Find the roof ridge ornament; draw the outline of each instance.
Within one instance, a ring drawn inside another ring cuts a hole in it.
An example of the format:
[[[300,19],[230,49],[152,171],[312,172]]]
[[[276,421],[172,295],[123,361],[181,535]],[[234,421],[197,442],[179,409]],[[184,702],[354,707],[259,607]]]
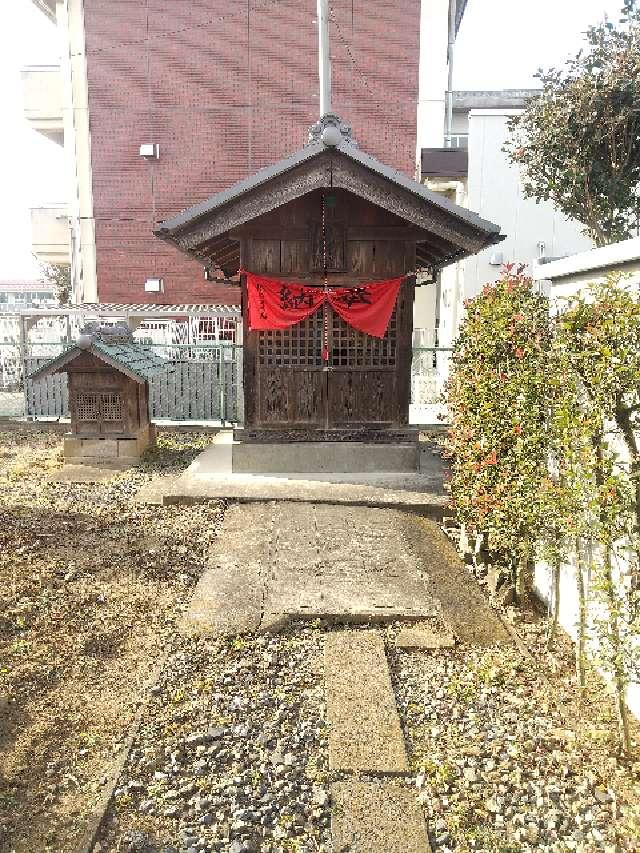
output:
[[[318,143],[321,142],[328,147],[336,147],[345,142],[357,147],[357,143],[352,135],[352,128],[350,124],[343,121],[340,117],[333,113],[327,113],[314,123],[309,130],[308,144]]]
[[[87,349],[91,347],[94,342],[101,342],[108,345],[129,344],[134,343],[133,335],[126,322],[119,322],[112,324],[108,324],[97,322],[89,322],[84,325],[76,345],[83,349]]]

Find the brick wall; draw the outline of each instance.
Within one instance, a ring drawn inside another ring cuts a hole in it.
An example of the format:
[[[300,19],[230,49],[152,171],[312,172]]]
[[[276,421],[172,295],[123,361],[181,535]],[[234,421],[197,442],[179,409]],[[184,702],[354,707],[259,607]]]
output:
[[[317,37],[314,0],[85,0],[85,15],[99,300],[107,302],[144,302],[155,298],[143,292],[146,277],[164,277],[165,291],[159,302],[236,301],[233,292],[204,279],[202,267],[152,236],[153,225],[299,148],[306,141],[308,128],[318,118]],[[358,145],[384,162],[413,175],[415,152],[420,0],[332,0],[336,21],[331,28],[334,111],[352,123]],[[146,141],[160,144],[160,160],[148,161],[138,155],[139,146]]]

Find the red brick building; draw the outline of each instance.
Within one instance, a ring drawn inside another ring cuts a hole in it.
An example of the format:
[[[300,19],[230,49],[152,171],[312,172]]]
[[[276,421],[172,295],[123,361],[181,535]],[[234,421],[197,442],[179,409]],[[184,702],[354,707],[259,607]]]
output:
[[[153,225],[295,150],[306,141],[308,129],[318,116],[316,0],[149,0],[84,0],[74,32],[73,10],[69,11],[70,52],[84,39],[92,211],[95,227],[95,271],[100,302],[215,302],[236,300],[235,292],[205,278],[203,268],[152,236]],[[334,0],[330,31],[334,111],[352,124],[355,140],[372,155],[412,176],[415,162],[420,23],[420,0]],[[145,293],[146,279],[163,279],[163,293]],[[141,157],[140,145],[158,145],[158,156]],[[87,266],[83,298],[91,300],[90,271]]]

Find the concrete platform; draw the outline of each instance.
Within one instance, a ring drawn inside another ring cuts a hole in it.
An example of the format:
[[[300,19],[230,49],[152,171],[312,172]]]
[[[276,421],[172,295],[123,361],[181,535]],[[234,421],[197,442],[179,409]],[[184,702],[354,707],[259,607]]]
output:
[[[431,851],[422,810],[416,798],[416,790],[404,782],[394,780],[362,781],[352,779],[333,783],[331,787],[332,805],[332,835],[333,849],[338,853],[426,853]]]
[[[326,635],[325,641],[325,679],[327,694],[327,714],[329,726],[329,766],[332,771],[395,774],[409,772],[408,760],[392,687],[382,637],[371,631],[345,631]]]
[[[259,627],[262,613],[264,558],[264,544],[269,535],[270,517],[258,512],[248,517],[245,508],[233,507],[226,512],[222,528],[219,535],[224,546],[213,551],[208,569],[198,581],[188,608],[178,626],[179,632],[186,635],[213,636],[257,631]],[[252,532],[248,535],[247,524],[251,524]]]
[[[380,444],[353,441],[349,442],[295,442],[288,444],[250,443],[232,442],[232,469],[234,473],[270,474],[274,473],[321,474],[364,473],[416,473],[418,469],[418,442],[403,444]]]
[[[163,505],[194,504],[213,500],[224,500],[240,503],[263,503],[275,500],[281,501],[380,508],[402,508],[439,521],[445,514],[447,503],[446,497],[428,491],[427,484],[417,484],[425,487],[425,491],[411,491],[411,483],[386,486],[377,477],[372,485],[365,480],[360,484],[339,481],[336,477],[325,479],[297,479],[293,477],[256,477],[248,474],[207,479],[171,478],[158,478],[141,488],[136,497],[139,502]]]
[[[160,477],[142,487],[137,498],[141,502],[167,505],[196,503],[211,500],[226,500],[245,503],[264,502],[272,500],[385,508],[403,507],[439,521],[443,517],[447,503],[443,487],[442,464],[438,458],[429,453],[429,461],[423,471],[410,473],[371,472],[332,473],[280,472],[267,475],[233,472],[233,437],[231,431],[220,431],[211,446],[201,453],[183,474],[177,477]],[[352,442],[344,448],[353,447]]]

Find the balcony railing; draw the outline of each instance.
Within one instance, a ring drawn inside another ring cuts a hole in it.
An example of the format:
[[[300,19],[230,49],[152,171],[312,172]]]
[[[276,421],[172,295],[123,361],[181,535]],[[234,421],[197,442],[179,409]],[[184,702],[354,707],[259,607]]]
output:
[[[457,134],[445,135],[445,147],[450,148],[468,148],[469,138],[469,133],[459,133]]]

